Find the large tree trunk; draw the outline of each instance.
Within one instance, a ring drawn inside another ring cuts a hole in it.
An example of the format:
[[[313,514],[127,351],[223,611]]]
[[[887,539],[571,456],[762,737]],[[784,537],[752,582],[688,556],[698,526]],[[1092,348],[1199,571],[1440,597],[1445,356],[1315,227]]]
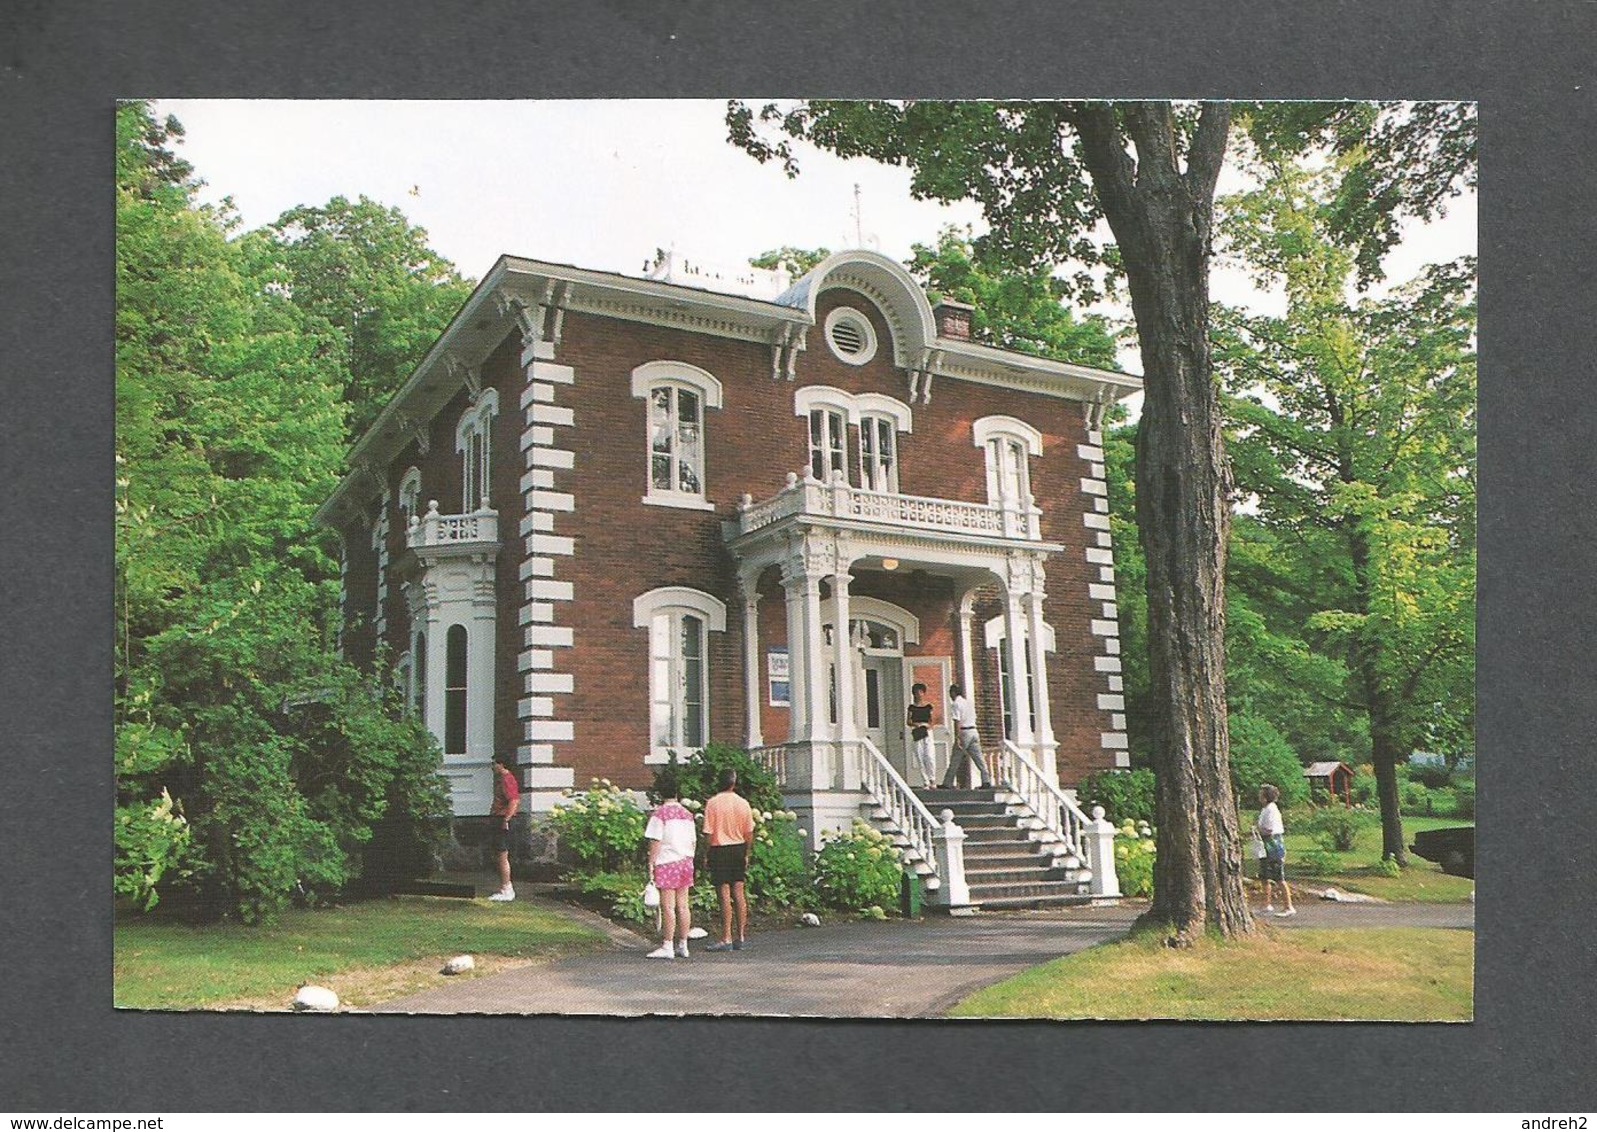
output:
[[[1230,781],[1224,666],[1224,579],[1232,481],[1224,452],[1218,391],[1212,378],[1208,339],[1207,276],[1214,182],[1224,150],[1228,113],[1224,106],[1208,104],[1189,148],[1187,173],[1180,172],[1170,105],[1149,103],[1123,109],[1125,127],[1138,152],[1135,165],[1126,151],[1115,109],[1093,103],[1076,112],[1084,159],[1121,250],[1140,341],[1146,386],[1136,459],[1137,519],[1147,561],[1151,695],[1154,716],[1157,825],[1154,900],[1145,920],[1172,927],[1183,941],[1209,927],[1228,937],[1253,930],[1243,887],[1240,823]]]

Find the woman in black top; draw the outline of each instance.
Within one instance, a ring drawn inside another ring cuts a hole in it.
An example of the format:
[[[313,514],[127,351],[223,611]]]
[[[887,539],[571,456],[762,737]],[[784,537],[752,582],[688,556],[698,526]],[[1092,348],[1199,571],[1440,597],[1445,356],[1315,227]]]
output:
[[[925,702],[926,686],[922,683],[915,683],[912,689],[913,702],[907,707],[907,723],[911,729],[914,753],[926,787],[932,787],[936,782],[935,769],[930,730],[934,710],[932,704]]]

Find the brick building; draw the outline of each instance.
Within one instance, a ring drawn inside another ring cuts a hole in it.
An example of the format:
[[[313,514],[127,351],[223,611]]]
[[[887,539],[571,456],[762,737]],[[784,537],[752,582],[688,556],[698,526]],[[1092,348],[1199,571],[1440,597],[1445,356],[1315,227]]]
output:
[[[486,813],[493,752],[513,752],[534,814],[594,776],[646,788],[657,764],[713,740],[749,748],[773,766],[811,828],[845,824],[860,812],[861,796],[917,785],[903,714],[912,683],[932,689],[939,772],[949,753],[946,688],[956,680],[972,691],[986,749],[1057,787],[1127,761],[1109,522],[1100,431],[1104,409],[1140,386],[1135,377],[993,349],[970,341],[970,309],[930,301],[899,264],[867,250],[835,254],[769,302],[666,279],[629,277],[508,257],[499,261],[352,453],[351,471],[319,514],[344,540],[345,653],[362,664],[385,663],[440,741],[457,816]]]

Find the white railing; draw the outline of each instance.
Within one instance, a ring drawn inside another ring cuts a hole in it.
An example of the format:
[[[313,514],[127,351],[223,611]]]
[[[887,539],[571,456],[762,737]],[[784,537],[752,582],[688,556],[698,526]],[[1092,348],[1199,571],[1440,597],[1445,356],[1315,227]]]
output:
[[[497,510],[485,509],[465,514],[445,515],[438,513],[436,501],[431,501],[425,516],[413,516],[407,534],[407,545],[410,549],[453,546],[476,543],[497,543]]]
[[[1031,540],[1038,540],[1040,511],[1034,505],[1011,503],[981,503],[881,492],[852,487],[839,479],[830,484],[789,473],[787,488],[770,499],[756,502],[746,494],[739,508],[739,532],[746,534],[794,516],[858,520],[917,529]]]
[[[1004,739],[998,756],[1000,777],[1011,792],[1017,795],[1038,819],[1056,842],[1084,859],[1087,855],[1087,844],[1083,833],[1091,819],[1010,740]]]
[[[868,739],[860,739],[860,748],[868,756],[860,760],[862,786],[880,809],[884,810],[918,854],[936,872],[938,859],[933,835],[942,828],[942,824],[918,797],[878,748]]]

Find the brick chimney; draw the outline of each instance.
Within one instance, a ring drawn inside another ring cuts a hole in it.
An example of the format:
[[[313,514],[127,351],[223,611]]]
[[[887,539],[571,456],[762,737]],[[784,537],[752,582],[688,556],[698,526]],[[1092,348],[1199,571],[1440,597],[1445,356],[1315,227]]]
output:
[[[971,340],[972,313],[974,309],[971,305],[945,299],[937,303],[933,310],[938,336],[951,339]]]

